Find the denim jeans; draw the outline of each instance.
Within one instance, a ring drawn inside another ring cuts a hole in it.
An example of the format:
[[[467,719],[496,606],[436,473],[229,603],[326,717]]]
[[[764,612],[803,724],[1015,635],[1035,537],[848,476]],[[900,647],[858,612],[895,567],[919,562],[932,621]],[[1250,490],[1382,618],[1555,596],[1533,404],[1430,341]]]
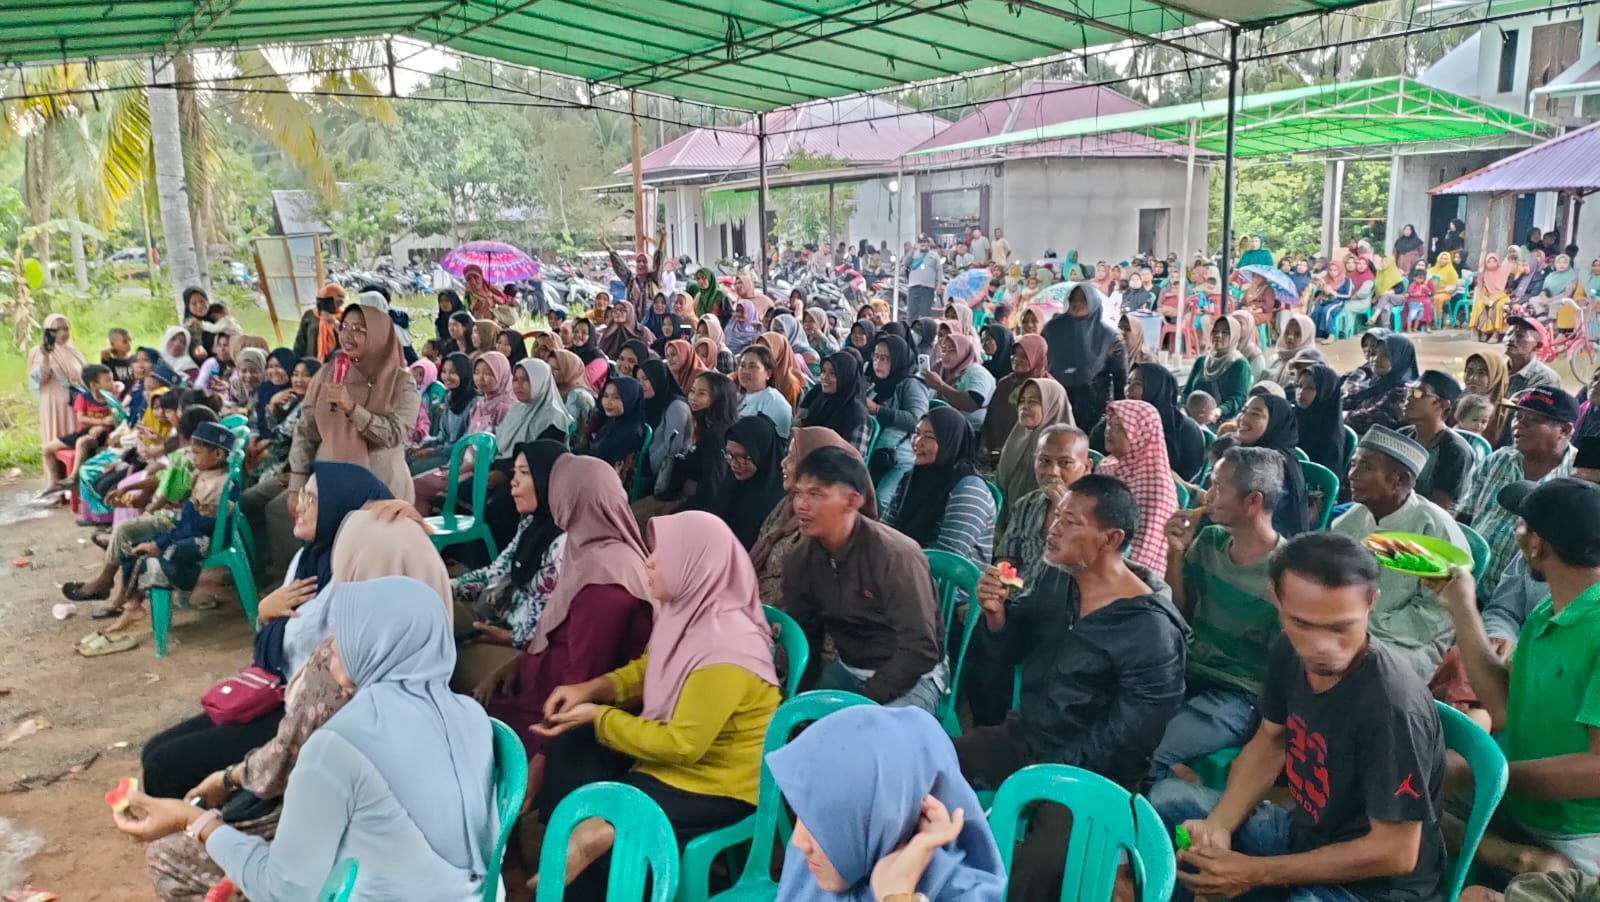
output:
[[[1223,749],[1242,746],[1254,733],[1259,723],[1259,716],[1253,696],[1239,690],[1206,689],[1189,696],[1169,724],[1161,741],[1153,754],[1149,780],[1153,783],[1170,777],[1172,765],[1188,762]]]
[[[914,457],[909,440],[894,446],[894,462],[875,483],[875,493],[878,500],[880,520],[887,512],[896,508],[898,500],[897,495],[900,486],[914,466]]]
[[[910,690],[902,696],[885,703],[885,707],[918,707],[933,715],[944,690],[947,667],[942,661],[934,670],[920,677]],[[859,693],[866,682],[849,671],[839,660],[835,659],[822,669],[816,688],[849,691]]]
[[[1147,795],[1169,832],[1186,821],[1206,818],[1221,798],[1221,792],[1177,779],[1165,779],[1153,785]],[[1262,801],[1233,835],[1232,849],[1246,855],[1260,857],[1283,855],[1289,852],[1289,812],[1284,807]],[[1284,899],[1288,902],[1356,902],[1357,896],[1337,886],[1295,886],[1257,891],[1247,894],[1247,899],[1264,898]],[[1173,902],[1190,902],[1195,897],[1179,882],[1173,895]]]

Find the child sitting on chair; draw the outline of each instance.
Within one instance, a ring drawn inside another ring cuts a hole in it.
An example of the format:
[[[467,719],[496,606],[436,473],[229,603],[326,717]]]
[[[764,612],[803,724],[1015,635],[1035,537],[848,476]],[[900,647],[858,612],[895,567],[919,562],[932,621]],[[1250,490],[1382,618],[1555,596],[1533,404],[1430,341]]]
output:
[[[100,392],[114,392],[115,386],[110,368],[100,364],[89,364],[82,369],[82,379],[87,391],[75,393],[72,405],[77,421],[78,429],[46,445],[43,450],[46,457],[52,457],[62,450],[73,449],[75,454],[72,466],[62,481],[52,486],[50,491],[66,491],[76,483],[78,467],[104,445],[106,436],[117,422],[108,405],[104,400]]]
[[[209,552],[212,532],[221,505],[228,475],[227,460],[236,440],[233,432],[211,419],[197,424],[188,447],[188,459],[193,467],[193,479],[181,508],[170,529],[152,534],[148,539],[118,551],[122,587],[113,604],[121,613],[105,630],[80,639],[77,649],[84,656],[96,656],[128,650],[137,644],[137,636],[121,635],[143,618],[143,600],[153,587],[188,592],[197,584],[203,562]]]

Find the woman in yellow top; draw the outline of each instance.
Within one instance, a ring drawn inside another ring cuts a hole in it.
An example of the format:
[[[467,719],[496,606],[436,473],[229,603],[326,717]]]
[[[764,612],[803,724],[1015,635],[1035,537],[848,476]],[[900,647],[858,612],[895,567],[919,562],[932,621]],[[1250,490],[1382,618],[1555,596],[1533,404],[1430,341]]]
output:
[[[1437,255],[1435,265],[1428,268],[1427,273],[1434,283],[1433,301],[1435,308],[1434,322],[1443,324],[1446,311],[1446,306],[1457,293],[1460,287],[1460,276],[1454,265],[1451,253],[1445,250]]]
[[[781,699],[773,657],[771,635],[759,602],[756,574],[741,544],[722,520],[704,511],[690,511],[652,519],[649,528],[652,552],[647,562],[655,619],[646,653],[632,663],[585,683],[555,689],[545,705],[545,723],[532,726],[536,733],[559,737],[547,747],[546,773],[538,804],[546,822],[563,797],[584,784],[615,779],[641,789],[665,811],[680,844],[753,814],[758,792],[762,749],[767,726]],[[571,898],[602,898],[606,869],[588,867],[610,849],[614,834],[605,822],[593,818],[578,825],[570,841],[566,874]]]

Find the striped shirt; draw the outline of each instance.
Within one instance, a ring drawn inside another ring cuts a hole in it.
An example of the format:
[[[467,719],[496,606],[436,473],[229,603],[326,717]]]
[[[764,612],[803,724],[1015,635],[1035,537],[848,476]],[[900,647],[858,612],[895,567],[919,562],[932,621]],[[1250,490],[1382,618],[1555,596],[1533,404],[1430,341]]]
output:
[[[981,477],[970,475],[958,481],[952,490],[946,505],[938,536],[929,549],[946,551],[983,565],[992,560],[994,533],[997,510],[987,483]],[[897,521],[900,501],[897,497],[894,514],[887,522],[894,526]],[[902,489],[910,484],[910,479],[901,482]]]
[[[1495,586],[1503,572],[1517,552],[1514,532],[1518,516],[1500,506],[1497,499],[1501,488],[1526,478],[1522,453],[1508,446],[1494,451],[1474,470],[1472,490],[1464,504],[1458,504],[1458,509],[1471,515],[1471,526],[1485,541],[1489,550],[1489,562],[1481,586]],[[1538,481],[1571,475],[1576,448],[1569,444],[1559,464]]]
[[[1280,630],[1277,611],[1268,596],[1268,555],[1250,566],[1242,566],[1230,558],[1231,536],[1223,526],[1210,525],[1201,530],[1186,552],[1183,570],[1186,596],[1191,600],[1190,621],[1192,630],[1187,661],[1188,674],[1221,688],[1261,694],[1270,647]],[[1280,535],[1276,549],[1286,544]]]

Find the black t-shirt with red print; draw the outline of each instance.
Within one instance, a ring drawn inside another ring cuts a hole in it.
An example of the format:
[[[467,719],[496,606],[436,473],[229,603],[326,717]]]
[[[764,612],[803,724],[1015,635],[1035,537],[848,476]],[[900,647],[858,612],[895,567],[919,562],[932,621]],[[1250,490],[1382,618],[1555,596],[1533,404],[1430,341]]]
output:
[[[1285,778],[1291,793],[1289,846],[1296,853],[1358,838],[1369,831],[1369,819],[1388,822],[1420,821],[1423,829],[1417,866],[1410,875],[1353,882],[1343,887],[1364,898],[1392,902],[1438,898],[1446,853],[1438,825],[1444,764],[1442,729],[1433,699],[1420,679],[1377,639],[1370,639],[1367,650],[1338,683],[1320,694],[1313,691],[1287,637],[1280,634],[1272,646],[1260,710],[1263,718],[1288,729]]]

